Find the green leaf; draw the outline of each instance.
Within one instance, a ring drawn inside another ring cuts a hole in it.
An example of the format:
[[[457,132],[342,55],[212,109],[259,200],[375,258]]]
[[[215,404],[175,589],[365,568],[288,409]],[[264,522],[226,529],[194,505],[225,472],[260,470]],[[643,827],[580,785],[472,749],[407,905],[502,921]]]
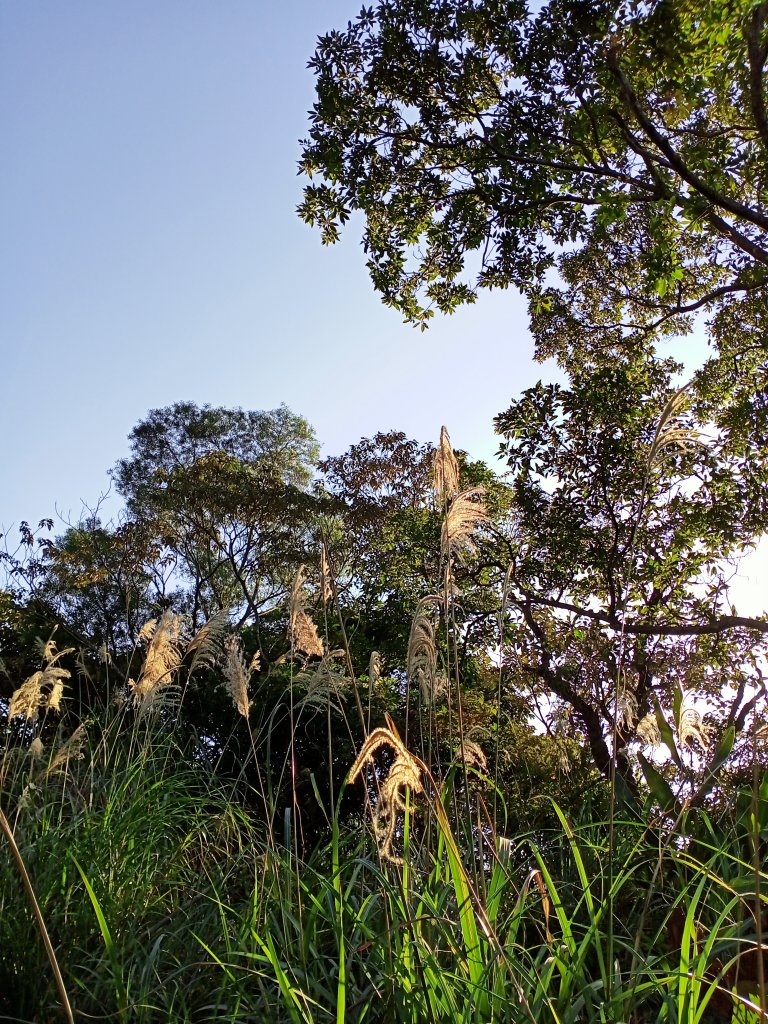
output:
[[[736,732],[735,727],[732,723],[724,732],[719,741],[709,768],[710,773],[713,774],[720,769],[730,755],[734,745]]]
[[[662,709],[658,700],[654,694],[653,701],[656,719],[662,741],[668,746],[672,759],[679,768],[683,767],[682,761],[678,750],[676,744],[673,731],[666,719]]]
[[[643,774],[652,794],[664,811],[674,806],[676,798],[669,784],[656,768],[652,765],[642,753],[638,751],[638,757]]]

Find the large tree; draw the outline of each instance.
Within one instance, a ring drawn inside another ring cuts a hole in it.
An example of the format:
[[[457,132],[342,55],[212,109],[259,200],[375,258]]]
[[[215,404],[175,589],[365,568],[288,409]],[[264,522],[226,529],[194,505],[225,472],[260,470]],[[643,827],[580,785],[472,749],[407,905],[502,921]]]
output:
[[[130,434],[131,454],[112,471],[119,491],[125,499],[129,517],[162,547],[161,555],[173,570],[167,579],[186,588],[186,608],[196,625],[220,609],[237,610],[241,625],[284,596],[293,570],[301,562],[307,530],[317,503],[308,490],[319,449],[312,426],[284,406],[268,411],[216,408],[185,402],[151,412]]]
[[[654,332],[679,333],[688,329],[696,312],[707,311],[711,336],[743,360],[763,343],[768,262],[768,213],[763,202],[768,178],[768,120],[765,97],[768,3],[754,0],[656,0],[641,5],[612,0],[382,0],[340,30],[321,37],[310,65],[316,76],[317,97],[300,167],[312,178],[299,213],[332,243],[353,211],[365,216],[364,246],[373,283],[383,299],[423,326],[435,309],[448,311],[474,298],[478,289],[515,285],[527,292],[539,354],[641,339]],[[556,266],[557,283],[545,272]]]
[[[671,383],[675,364],[642,354],[629,359],[603,355],[600,363],[586,363],[567,385],[536,385],[496,419],[515,486],[515,553],[504,602],[509,614],[505,655],[512,677],[540,699],[551,726],[558,708],[567,712],[571,729],[584,737],[598,768],[608,777],[615,771],[633,789],[637,780],[630,750],[666,721],[684,727],[681,709],[688,709],[688,725],[696,718],[694,698],[707,703],[716,732],[743,733],[762,688],[761,665],[768,637],[768,618],[739,615],[728,597],[729,559],[737,559],[768,526],[768,449],[765,444],[745,448],[741,430],[711,430],[708,407],[692,388],[676,392]],[[686,737],[702,756],[707,745],[705,730]]]

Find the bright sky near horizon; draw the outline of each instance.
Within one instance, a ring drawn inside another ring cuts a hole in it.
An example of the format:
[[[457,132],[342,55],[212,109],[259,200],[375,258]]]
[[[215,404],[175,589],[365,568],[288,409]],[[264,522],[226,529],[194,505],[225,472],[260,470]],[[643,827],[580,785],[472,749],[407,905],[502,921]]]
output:
[[[44,0],[0,3],[0,227],[3,242],[0,251],[0,531],[58,513],[72,522],[108,488],[107,470],[127,451],[127,434],[148,410],[182,400],[266,410],[284,402],[313,423],[326,454],[339,454],[360,437],[396,428],[421,441],[437,440],[441,424],[448,424],[455,445],[490,461],[497,447],[491,420],[523,389],[551,371],[534,363],[523,302],[513,292],[484,294],[477,303],[419,333],[382,305],[372,289],[354,230],[330,250],[294,214],[303,186],[295,171],[315,84],[306,66],[318,35],[346,23],[359,10],[358,0],[284,0],[278,5],[256,0],[135,0],[130,4]]]

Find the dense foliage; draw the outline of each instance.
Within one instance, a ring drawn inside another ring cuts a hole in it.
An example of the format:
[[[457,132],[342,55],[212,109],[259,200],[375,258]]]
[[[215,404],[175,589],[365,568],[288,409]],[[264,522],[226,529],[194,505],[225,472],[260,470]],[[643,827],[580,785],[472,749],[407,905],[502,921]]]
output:
[[[111,471],[125,507],[115,523],[94,512],[56,535],[50,519],[3,540],[0,607],[0,1011],[7,1020],[77,1019],[518,1024],[765,1019],[768,761],[765,673],[768,617],[738,613],[728,587],[731,572],[768,529],[764,193],[768,140],[764,92],[768,4],[754,0],[547,0],[384,0],[320,40],[312,62],[318,93],[301,167],[312,176],[300,213],[332,242],[353,210],[362,211],[372,281],[384,298],[417,324],[475,298],[478,288],[515,286],[527,293],[538,356],[556,355],[561,382],[530,387],[496,417],[504,474],[453,450],[446,428],[434,446],[385,430],[321,461],[312,426],[285,407],[251,412],[182,402],[149,412],[130,434],[130,454]],[[662,342],[696,328],[707,331],[712,350],[696,369],[671,359]]]
[[[744,336],[760,315],[768,258],[764,238],[768,223],[762,202],[768,156],[764,79],[767,5],[751,0],[662,0],[640,5],[608,0],[557,0],[531,5],[519,0],[385,0],[363,10],[346,28],[322,36],[310,65],[317,77],[317,99],[300,167],[321,182],[307,187],[301,213],[330,243],[355,209],[366,216],[365,246],[373,283],[384,299],[418,322],[473,298],[477,287],[519,286],[530,294],[533,328],[542,354],[584,343],[584,330],[597,326],[610,337],[647,337],[648,331],[679,332],[688,314],[704,308],[714,313],[713,335],[720,338],[722,322],[738,320]],[[556,265],[561,283],[551,286],[544,273]]]

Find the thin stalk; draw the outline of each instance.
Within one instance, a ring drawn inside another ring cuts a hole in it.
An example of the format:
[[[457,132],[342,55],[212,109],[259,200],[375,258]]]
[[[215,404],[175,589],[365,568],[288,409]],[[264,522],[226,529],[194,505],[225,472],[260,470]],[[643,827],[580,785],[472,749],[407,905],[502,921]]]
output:
[[[756,938],[756,957],[758,992],[761,1011],[764,1019],[768,1010],[766,999],[763,938],[763,916],[761,882],[760,834],[761,830],[758,804],[760,783],[760,777],[756,753],[757,731],[757,716],[753,714],[752,771],[752,783],[750,824],[752,864],[755,888],[754,907]]]
[[[0,808],[0,827],[5,835],[9,844],[37,923],[54,976],[65,1015],[70,1024],[74,1024],[74,1018],[61,971],[33,888],[21,854],[4,812]]]

